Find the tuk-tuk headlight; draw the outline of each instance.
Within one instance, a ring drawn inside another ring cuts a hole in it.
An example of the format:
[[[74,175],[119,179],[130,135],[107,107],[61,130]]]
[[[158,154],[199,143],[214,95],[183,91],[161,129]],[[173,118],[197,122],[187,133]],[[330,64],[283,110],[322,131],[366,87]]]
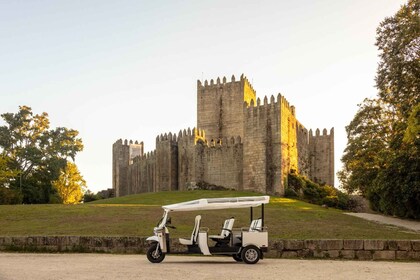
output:
[[[158,233],[159,232],[163,231],[162,230],[162,228],[156,227],[155,226],[153,231],[156,236]]]

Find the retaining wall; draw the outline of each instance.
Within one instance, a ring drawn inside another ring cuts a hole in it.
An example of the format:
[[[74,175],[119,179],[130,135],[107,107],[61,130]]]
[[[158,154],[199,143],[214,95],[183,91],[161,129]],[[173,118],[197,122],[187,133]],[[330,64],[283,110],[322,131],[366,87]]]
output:
[[[420,261],[420,240],[342,240],[338,239],[334,240],[287,240],[276,239],[270,240],[268,253],[264,256],[275,258],[317,258],[340,259],[377,260],[409,260]],[[43,252],[97,252],[120,253],[145,253],[148,247],[148,243],[144,237],[101,237],[79,236],[29,236],[27,237],[0,237],[0,251],[20,251]],[[179,244],[177,239],[172,239],[171,248],[175,251],[185,250],[185,247]]]

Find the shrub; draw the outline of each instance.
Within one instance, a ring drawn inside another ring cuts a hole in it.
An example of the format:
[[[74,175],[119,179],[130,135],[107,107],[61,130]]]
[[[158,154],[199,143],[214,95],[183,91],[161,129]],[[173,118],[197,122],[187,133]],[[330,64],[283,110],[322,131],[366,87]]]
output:
[[[0,187],[0,205],[3,204],[21,204],[22,202],[22,195],[19,191],[10,189],[5,187]]]
[[[299,195],[293,188],[286,187],[285,190],[285,195],[284,193],[285,197],[295,198],[300,196]]]
[[[349,209],[350,200],[348,195],[331,186],[318,184],[310,180],[303,176],[294,173],[290,173],[287,180],[288,184],[285,189],[285,197],[297,197],[314,204],[323,205],[327,205],[327,206],[346,210]]]

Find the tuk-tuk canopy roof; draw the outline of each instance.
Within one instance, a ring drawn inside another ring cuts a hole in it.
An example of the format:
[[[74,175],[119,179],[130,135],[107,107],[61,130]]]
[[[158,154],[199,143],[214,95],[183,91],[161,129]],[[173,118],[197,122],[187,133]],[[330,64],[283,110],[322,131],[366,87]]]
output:
[[[269,204],[269,196],[254,196],[252,197],[243,197],[221,198],[206,198],[195,200],[174,204],[162,206],[163,209],[169,212],[174,211],[186,211],[209,210],[225,209],[234,208],[239,208],[256,207],[265,204]]]

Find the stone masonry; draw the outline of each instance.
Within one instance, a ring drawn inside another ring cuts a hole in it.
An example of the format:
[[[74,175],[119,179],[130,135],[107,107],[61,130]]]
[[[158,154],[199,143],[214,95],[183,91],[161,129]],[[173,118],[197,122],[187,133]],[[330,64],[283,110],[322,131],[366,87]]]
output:
[[[420,240],[353,240],[331,239],[302,240],[284,239],[274,239],[269,241],[268,252],[263,256],[274,258],[299,258],[344,259],[369,260],[385,260],[420,261]],[[150,245],[147,241],[145,237],[133,237],[73,236],[36,236],[0,237],[0,251],[54,252],[97,252],[120,253],[145,253]],[[185,245],[181,245],[177,238],[172,238],[170,247],[173,252],[181,252],[185,251]]]
[[[180,130],[178,134],[168,133],[157,136],[155,150],[144,154],[143,142],[129,140],[119,140],[113,144],[113,188],[117,197],[136,193],[164,191],[184,190],[199,183],[211,184],[237,190],[250,190],[270,194],[283,195],[286,175],[292,171],[304,175],[317,182],[334,186],[334,128],[328,132],[325,128],[321,134],[319,129],[309,131],[296,119],[295,108],[281,95],[259,98],[247,78],[243,74],[237,82],[233,75],[229,83],[226,78],[201,82],[197,80],[197,128]]]

